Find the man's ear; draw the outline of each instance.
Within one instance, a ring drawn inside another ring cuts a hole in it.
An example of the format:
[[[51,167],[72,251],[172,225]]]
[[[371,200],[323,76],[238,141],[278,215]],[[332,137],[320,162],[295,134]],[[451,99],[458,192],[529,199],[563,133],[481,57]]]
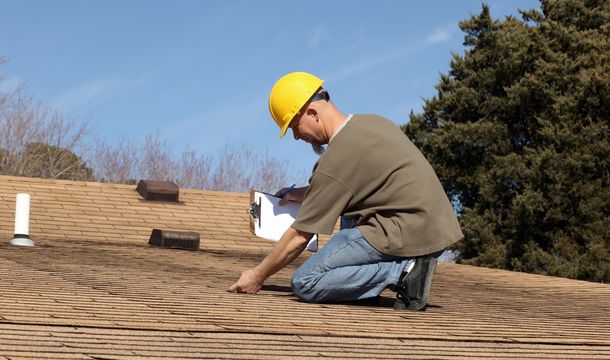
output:
[[[308,116],[309,115],[312,116],[317,121],[319,120],[318,113],[316,109],[312,107],[309,107],[306,112]]]

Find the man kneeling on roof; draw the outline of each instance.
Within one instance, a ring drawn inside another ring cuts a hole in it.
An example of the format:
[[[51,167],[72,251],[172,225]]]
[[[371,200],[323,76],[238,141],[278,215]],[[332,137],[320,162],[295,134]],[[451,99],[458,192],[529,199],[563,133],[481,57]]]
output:
[[[253,294],[258,292],[266,279],[290,263],[302,252],[314,234],[332,234],[337,218],[341,217],[341,228],[320,251],[310,257],[293,274],[291,285],[295,295],[304,301],[316,303],[353,301],[376,297],[386,288],[396,291],[395,310],[419,310],[425,307],[438,259],[445,248],[463,237],[451,205],[434,171],[423,155],[394,123],[378,115],[344,115],[331,101],[328,93],[322,86],[324,81],[309,73],[295,72],[284,76],[276,82],[269,95],[269,106],[272,117],[281,129],[280,137],[284,136],[288,129],[292,129],[294,138],[311,144],[320,157],[306,187],[280,190],[277,195],[284,194],[281,204],[291,201],[302,203],[298,217],[266,258],[254,268],[245,271],[227,291]]]

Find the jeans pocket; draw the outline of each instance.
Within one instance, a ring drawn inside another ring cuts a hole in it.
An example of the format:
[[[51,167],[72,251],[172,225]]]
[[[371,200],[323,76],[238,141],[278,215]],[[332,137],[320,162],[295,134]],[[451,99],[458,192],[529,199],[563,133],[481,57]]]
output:
[[[369,255],[370,260],[373,261],[384,261],[388,256],[382,253],[376,249],[371,245],[367,242],[368,247],[367,251]]]
[[[385,255],[373,247],[357,228],[354,228],[354,234],[351,236],[354,236],[354,240],[356,240],[367,254],[369,258],[369,262],[375,262],[382,261],[388,255]]]

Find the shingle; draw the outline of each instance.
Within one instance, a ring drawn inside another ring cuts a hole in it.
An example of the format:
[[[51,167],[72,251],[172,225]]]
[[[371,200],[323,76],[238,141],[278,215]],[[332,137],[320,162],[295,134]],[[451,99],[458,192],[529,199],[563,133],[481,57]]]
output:
[[[439,266],[426,312],[403,313],[392,310],[393,294],[386,290],[378,306],[347,304],[319,305],[299,302],[289,290],[291,271],[310,255],[301,255],[295,263],[269,279],[261,292],[255,296],[228,293],[224,290],[246,269],[259,263],[274,245],[249,234],[247,213],[248,194],[181,189],[181,204],[151,203],[140,200],[134,186],[0,176],[0,232],[6,237],[0,244],[0,358],[89,358],[311,358],[316,357],[353,358],[583,358],[610,358],[610,285],[443,263]],[[39,245],[29,250],[8,245],[13,228],[15,195],[20,192],[32,193],[30,235]],[[153,227],[200,233],[201,251],[193,252],[148,247],[147,242]]]

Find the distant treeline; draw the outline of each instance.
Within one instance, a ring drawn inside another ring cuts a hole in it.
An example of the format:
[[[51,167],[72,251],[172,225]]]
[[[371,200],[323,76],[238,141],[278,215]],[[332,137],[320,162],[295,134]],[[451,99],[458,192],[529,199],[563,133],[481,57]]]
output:
[[[305,179],[307,174],[296,173],[286,161],[281,161],[265,154],[258,154],[248,145],[235,146],[227,144],[222,152],[215,155],[205,155],[189,149],[184,150],[179,156],[174,156],[166,141],[157,134],[149,134],[140,142],[124,137],[110,141],[100,139],[89,131],[87,122],[67,119],[65,115],[24,95],[23,86],[0,93],[0,174],[8,175],[134,184],[141,179],[170,180],[185,188],[241,192],[255,188],[265,191],[275,191],[295,180],[295,175]],[[8,77],[0,75],[0,84],[6,81]],[[7,61],[0,58],[0,67]]]

